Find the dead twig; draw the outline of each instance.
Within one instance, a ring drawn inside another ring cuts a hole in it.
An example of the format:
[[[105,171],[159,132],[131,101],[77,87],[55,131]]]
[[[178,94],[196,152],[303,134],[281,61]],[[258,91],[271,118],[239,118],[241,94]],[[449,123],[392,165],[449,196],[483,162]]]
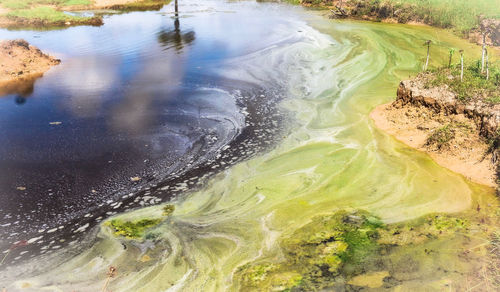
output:
[[[116,271],[118,270],[114,267],[112,266],[108,269],[106,281],[102,289],[102,292],[106,292],[107,286],[108,286],[111,279],[112,278],[116,276]]]
[[[25,240],[21,240],[21,241],[15,243],[10,247],[5,255],[0,262],[0,266],[2,265],[10,253],[10,252],[19,247],[27,246],[28,244],[29,243]],[[3,290],[2,292],[4,292]]]

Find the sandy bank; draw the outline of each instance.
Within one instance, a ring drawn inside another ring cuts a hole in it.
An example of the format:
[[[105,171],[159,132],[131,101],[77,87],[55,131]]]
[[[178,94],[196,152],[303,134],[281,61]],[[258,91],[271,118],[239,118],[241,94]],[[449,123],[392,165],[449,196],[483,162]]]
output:
[[[24,40],[19,39],[17,40],[6,40],[0,41],[0,58],[2,61],[0,64],[0,95],[15,93],[22,94],[28,94],[31,90],[36,79],[40,77],[53,66],[59,64],[60,60],[54,58],[44,53]]]
[[[450,104],[446,104],[447,108],[443,107],[443,100],[449,100],[454,98],[452,94],[444,89],[436,90],[419,90],[420,84],[414,83],[402,82],[398,91],[398,97],[395,102],[378,106],[371,112],[370,116],[378,127],[409,146],[428,153],[437,163],[453,171],[461,174],[475,182],[489,186],[496,187],[496,162],[489,150],[489,145],[486,137],[490,130],[496,130],[486,127],[492,124],[484,122],[488,120],[484,117],[478,121],[479,117],[475,115],[473,111],[461,111],[459,106],[464,106],[457,103],[458,111],[454,111]]]

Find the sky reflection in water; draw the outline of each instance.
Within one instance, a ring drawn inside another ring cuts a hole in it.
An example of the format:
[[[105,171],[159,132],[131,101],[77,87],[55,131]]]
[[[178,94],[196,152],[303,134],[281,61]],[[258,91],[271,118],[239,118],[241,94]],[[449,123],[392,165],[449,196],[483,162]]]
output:
[[[54,67],[35,83],[34,89],[0,97],[0,196],[0,214],[7,214],[0,220],[0,224],[8,225],[3,230],[5,244],[38,230],[51,227],[48,222],[59,225],[84,214],[92,207],[133,188],[131,177],[161,178],[176,170],[170,167],[187,155],[196,155],[193,146],[212,134],[221,140],[217,146],[234,138],[243,124],[243,117],[238,111],[234,97],[224,90],[229,80],[218,78],[215,73],[228,59],[256,51],[269,45],[271,37],[262,27],[278,27],[285,24],[277,17],[255,17],[248,11],[218,11],[217,2],[192,3],[180,4],[181,17],[175,18],[173,2],[158,12],[136,12],[106,17],[103,27],[75,27],[54,31],[14,31],[0,30],[0,38],[10,39],[23,38],[44,51],[62,60],[61,64]],[[186,165],[176,165],[177,170]]]

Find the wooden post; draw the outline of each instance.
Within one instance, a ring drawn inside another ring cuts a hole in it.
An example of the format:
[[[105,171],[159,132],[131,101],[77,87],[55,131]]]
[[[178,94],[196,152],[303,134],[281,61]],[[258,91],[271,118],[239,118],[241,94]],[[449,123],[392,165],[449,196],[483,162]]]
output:
[[[486,64],[486,80],[489,80],[489,67],[488,52],[487,48],[485,48],[486,62],[485,60]]]
[[[424,66],[423,71],[427,71],[430,55],[430,47],[431,41],[429,40],[425,42],[424,45],[427,45],[427,55],[426,62]]]
[[[461,83],[463,81],[464,69],[464,59],[463,55],[464,51],[462,50],[459,51],[461,55],[461,72],[460,79]]]
[[[485,60],[486,44],[486,31],[485,28],[482,32],[483,41],[482,48],[481,68],[481,73],[485,72],[484,71]]]

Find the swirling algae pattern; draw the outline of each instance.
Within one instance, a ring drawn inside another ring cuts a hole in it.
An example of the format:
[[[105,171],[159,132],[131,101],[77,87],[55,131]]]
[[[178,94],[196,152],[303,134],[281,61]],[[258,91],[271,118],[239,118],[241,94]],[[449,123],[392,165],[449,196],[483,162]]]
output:
[[[497,203],[492,190],[466,181],[463,177],[440,167],[425,154],[410,149],[374,127],[368,116],[371,109],[394,98],[397,82],[420,70],[425,51],[422,45],[427,38],[433,40],[431,66],[445,63],[449,46],[464,48],[469,56],[475,56],[477,48],[445,31],[424,27],[391,24],[328,20],[311,12],[295,22],[294,33],[289,39],[257,52],[230,60],[227,65],[239,64],[231,72],[241,71],[239,76],[249,76],[262,82],[280,82],[286,86],[287,97],[280,106],[292,115],[290,130],[274,148],[236,165],[212,178],[204,188],[177,198],[173,214],[150,232],[156,239],[154,246],[149,240],[141,243],[115,236],[104,223],[101,227],[97,240],[91,247],[52,270],[36,277],[17,281],[16,285],[64,292],[79,286],[92,291],[100,290],[109,266],[117,267],[117,276],[110,281],[109,290],[116,291],[231,291],[244,290],[238,275],[239,267],[256,262],[279,262],[284,259],[280,242],[311,221],[315,216],[331,214],[340,210],[366,210],[387,224],[395,224],[434,213],[456,213],[472,218],[476,204],[492,213]],[[431,244],[435,250],[443,251],[432,263],[428,261],[415,275],[400,283],[399,290],[423,289],[438,290],[444,287],[462,287],[466,275],[470,274],[479,260],[465,263],[454,250],[461,250],[470,245],[487,241],[487,233],[483,227],[467,240],[434,240]],[[123,220],[161,217],[162,206],[154,206],[119,215],[115,218]],[[398,250],[399,256],[411,257],[415,261],[426,260],[418,255],[429,245],[416,245]],[[461,273],[445,274],[435,269],[443,263]]]

